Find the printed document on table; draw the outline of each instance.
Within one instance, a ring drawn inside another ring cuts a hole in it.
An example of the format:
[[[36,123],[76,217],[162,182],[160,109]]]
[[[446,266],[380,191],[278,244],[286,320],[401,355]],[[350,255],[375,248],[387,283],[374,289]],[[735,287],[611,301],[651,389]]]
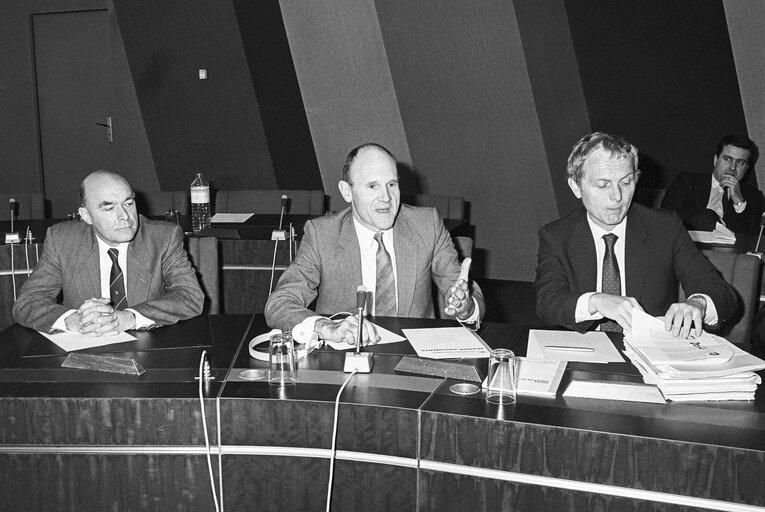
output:
[[[53,334],[41,332],[39,333],[50,340],[62,349],[68,352],[90,348],[104,346],[138,339],[133,336],[124,332],[109,336],[89,336],[78,333],[70,332],[61,332]]]
[[[488,358],[490,349],[482,339],[471,331],[464,327],[447,327],[444,328],[403,329],[404,334],[420,357],[437,359],[454,358]]]
[[[571,331],[539,330],[531,329],[529,333],[527,349],[527,357],[531,359],[602,363],[617,362],[624,362],[624,360],[612,343],[605,332],[592,331],[583,333]]]
[[[211,222],[216,223],[242,223],[247,221],[254,214],[250,213],[217,213],[211,218]]]

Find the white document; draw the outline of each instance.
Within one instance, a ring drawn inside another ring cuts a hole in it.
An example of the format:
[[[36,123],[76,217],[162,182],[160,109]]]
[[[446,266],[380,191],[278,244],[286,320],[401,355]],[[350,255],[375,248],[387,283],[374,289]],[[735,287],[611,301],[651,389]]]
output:
[[[567,364],[565,361],[545,361],[526,358],[518,357],[517,395],[521,395],[542,396],[555,397]]]
[[[377,345],[406,341],[406,338],[396,334],[391,331],[384,328],[365,319],[364,322],[373,325],[377,333],[381,338]],[[325,340],[326,344],[337,350],[342,350],[355,349],[355,344],[353,344],[342,342],[334,342]],[[371,345],[372,348],[375,345]]]
[[[618,362],[624,362],[624,360],[612,343],[605,332],[594,331],[583,333],[571,331],[551,331],[530,329],[527,348],[527,358],[532,359],[601,363]]]
[[[102,346],[129,341],[135,340],[135,337],[125,332],[110,336],[89,336],[77,333],[69,332],[62,332],[53,334],[41,332],[39,333],[67,352]]]
[[[211,218],[211,222],[216,223],[242,223],[247,221],[251,216],[252,218],[253,213],[217,213]]]
[[[714,231],[688,231],[693,241],[703,243],[730,244],[734,244],[736,240],[735,235],[729,228],[718,222],[715,227]]]
[[[562,395],[565,397],[573,397],[603,399],[623,401],[656,403],[661,404],[666,404],[666,401],[658,387],[650,385],[622,382],[573,380]]]
[[[442,328],[406,329],[402,330],[419,357],[438,359],[453,358],[489,358],[490,349],[480,337],[464,327],[446,327]]]

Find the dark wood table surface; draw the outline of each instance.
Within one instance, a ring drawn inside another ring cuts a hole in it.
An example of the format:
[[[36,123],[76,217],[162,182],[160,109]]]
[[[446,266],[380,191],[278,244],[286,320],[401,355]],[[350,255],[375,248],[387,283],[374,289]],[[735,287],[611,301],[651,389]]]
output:
[[[203,385],[217,487],[219,418],[224,510],[323,510],[329,472],[335,397],[348,374],[342,372],[344,352],[317,350],[299,362],[298,385],[281,388],[239,377],[244,370],[265,369],[266,363],[249,358],[246,342],[268,330],[261,315],[219,315],[143,333],[134,346],[120,345],[118,355],[137,358],[147,371],[139,377],[60,368],[64,354],[41,356],[39,334],[15,325],[0,333],[0,497],[4,510],[212,510],[196,377],[201,350],[209,351],[214,380]],[[519,397],[516,406],[488,405],[482,393],[464,397],[450,391],[451,379],[396,374],[393,369],[404,354],[414,353],[407,341],[376,347],[373,373],[353,376],[340,399],[332,510],[754,510],[765,505],[765,394],[759,388],[755,401],[652,404],[590,399]],[[570,363],[560,391],[571,378],[642,382],[634,367],[628,362],[608,364]],[[489,323],[479,333],[492,348],[507,347],[524,356],[528,329],[522,326]],[[452,321],[376,318],[377,323],[399,334],[402,328],[454,326]],[[152,335],[156,345],[175,345],[163,350],[152,350]],[[485,371],[486,360],[473,360],[481,369]]]

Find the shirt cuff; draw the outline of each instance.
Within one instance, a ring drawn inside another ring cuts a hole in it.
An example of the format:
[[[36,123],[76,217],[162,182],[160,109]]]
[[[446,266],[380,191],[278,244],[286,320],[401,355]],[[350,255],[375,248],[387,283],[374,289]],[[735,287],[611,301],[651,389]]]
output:
[[[704,314],[704,322],[708,325],[712,326],[717,324],[719,319],[715,304],[709,296],[705,294],[699,293],[694,293],[687,298],[700,297],[706,300],[706,310]]]
[[[589,301],[592,295],[598,292],[588,292],[581,295],[577,300],[575,312],[575,323],[579,323],[592,320],[598,320],[604,318],[602,314],[598,313],[591,314],[589,311]]]
[[[735,213],[739,214],[743,212],[746,209],[747,203],[746,201],[742,201],[742,202],[738,204],[734,204],[734,209]]]
[[[63,314],[55,321],[51,327],[50,332],[55,331],[74,332],[69,330],[68,330],[65,323],[65,319],[69,316],[78,310],[73,309],[68,311]]]
[[[475,324],[475,329],[480,329],[480,312],[479,305],[475,297],[471,297],[475,305],[473,314],[472,314],[466,319],[458,319],[455,314],[455,319],[461,324]]]
[[[142,315],[134,309],[130,308],[126,308],[126,311],[129,311],[133,313],[135,318],[135,329],[145,329],[154,325],[155,323],[154,321]]]
[[[318,320],[326,317],[319,315],[311,316],[305,319],[300,323],[294,326],[292,330],[292,336],[295,341],[302,344],[309,343],[316,333],[314,332],[315,324]]]

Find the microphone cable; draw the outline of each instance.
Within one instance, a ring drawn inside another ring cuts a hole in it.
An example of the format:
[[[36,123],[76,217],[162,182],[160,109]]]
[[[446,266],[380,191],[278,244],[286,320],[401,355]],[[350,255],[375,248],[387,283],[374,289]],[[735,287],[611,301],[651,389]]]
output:
[[[339,410],[339,403],[340,397],[344,389],[352,377],[357,373],[357,369],[354,369],[347,377],[338,391],[335,403],[333,429],[331,450],[330,467],[327,493],[326,512],[329,512],[331,508],[331,503],[334,469],[334,464],[336,456],[336,446],[338,422]]]
[[[219,504],[215,486],[215,482],[211,458],[211,450],[206,420],[203,391],[203,384],[205,377],[209,377],[210,371],[209,364],[206,360],[206,350],[202,350],[199,367],[199,386],[198,388],[200,401],[200,405],[205,442],[207,463],[209,472],[211,488],[216,512],[220,512]]]
[[[10,242],[9,247],[10,251],[11,275],[12,281],[13,295],[14,303],[17,299],[16,283],[15,274],[14,251],[14,244]]]

